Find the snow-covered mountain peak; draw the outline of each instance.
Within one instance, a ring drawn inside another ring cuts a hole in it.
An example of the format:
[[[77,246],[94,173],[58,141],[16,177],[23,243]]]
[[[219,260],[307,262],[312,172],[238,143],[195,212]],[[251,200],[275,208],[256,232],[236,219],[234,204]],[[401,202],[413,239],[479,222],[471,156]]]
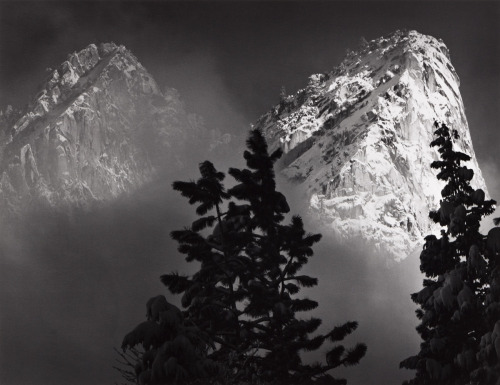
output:
[[[222,142],[220,133],[204,130],[202,119],[186,112],[177,92],[171,88],[162,92],[153,78],[132,53],[123,46],[112,43],[91,44],[80,51],[71,54],[55,69],[49,69],[49,74],[26,109],[16,121],[12,122],[14,113],[2,114],[0,121],[0,212],[13,212],[29,203],[46,203],[52,206],[67,203],[80,205],[113,198],[138,187],[151,178],[157,166],[167,164],[173,169],[181,165],[188,148],[200,141],[213,147]]]
[[[30,103],[26,114],[13,126],[11,134],[13,140],[35,120],[43,117],[46,119],[57,118],[61,113],[73,106],[78,109],[87,97],[97,94],[102,91],[102,86],[112,82],[116,85],[124,86],[123,81],[129,87],[113,91],[127,92],[139,82],[145,93],[154,94],[160,94],[159,89],[153,79],[130,51],[123,46],[119,46],[113,43],[102,43],[98,46],[91,44],[82,50],[68,55],[67,59],[57,69],[48,69],[49,75],[39,88],[38,92]]]
[[[427,213],[438,205],[442,188],[429,164],[438,157],[436,151],[428,146],[433,138],[433,126],[436,121],[444,123],[458,130],[461,138],[456,146],[473,157],[471,165],[475,173],[473,185],[487,191],[475,157],[459,88],[459,79],[451,63],[448,50],[442,41],[413,31],[405,32],[398,31],[390,35],[363,43],[358,51],[350,51],[343,62],[330,72],[312,75],[307,86],[293,95],[283,96],[280,103],[259,119],[256,126],[264,130],[273,147],[281,146],[285,153],[281,164],[282,172],[288,179],[297,183],[307,198],[312,212],[318,216],[324,224],[342,239],[360,238],[397,260],[403,259],[421,242],[424,235],[433,230]]]

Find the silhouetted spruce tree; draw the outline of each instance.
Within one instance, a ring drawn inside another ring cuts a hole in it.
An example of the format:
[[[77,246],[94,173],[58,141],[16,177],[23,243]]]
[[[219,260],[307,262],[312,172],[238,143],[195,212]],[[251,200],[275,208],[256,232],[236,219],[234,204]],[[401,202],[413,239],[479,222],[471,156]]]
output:
[[[299,353],[319,349],[325,341],[339,342],[356,329],[358,323],[350,322],[334,328],[327,333],[311,336],[321,324],[321,320],[316,318],[301,319],[298,314],[315,309],[318,302],[297,296],[302,287],[317,286],[317,279],[298,273],[313,254],[312,246],[321,239],[319,234],[306,234],[300,217],[294,216],[288,224],[283,223],[289,208],[285,196],[276,190],[274,163],[281,157],[281,149],[269,154],[266,142],[260,130],[252,130],[247,143],[248,150],[243,153],[248,168],[228,170],[238,183],[227,192],[223,186],[224,174],[218,171],[207,161],[200,165],[201,178],[195,182],[174,182],[173,187],[189,199],[189,203],[197,205],[196,212],[200,217],[189,227],[172,233],[172,237],[179,242],[179,251],[186,255],[187,262],[196,261],[200,264],[197,272],[190,277],[174,273],[163,275],[161,280],[173,294],[181,294],[185,318],[208,336],[213,345],[207,350],[207,358],[224,366],[226,383],[319,384],[346,384],[345,380],[335,380],[328,371],[337,367],[357,364],[366,352],[366,345],[358,344],[350,350],[338,345],[328,350],[324,363],[304,364]]]
[[[421,384],[452,385],[470,384],[480,366],[478,354],[482,337],[492,325],[485,318],[485,301],[488,296],[490,276],[495,268],[495,264],[488,251],[486,237],[479,233],[480,220],[483,216],[493,213],[496,201],[485,199],[484,191],[473,189],[470,184],[474,171],[460,164],[470,160],[469,156],[453,149],[453,141],[459,138],[456,130],[450,131],[445,125],[437,126],[436,138],[430,145],[438,148],[441,159],[432,163],[431,167],[440,170],[436,178],[446,181],[439,210],[430,212],[430,218],[447,229],[441,231],[441,237],[430,235],[425,238],[425,244],[420,256],[421,270],[427,276],[423,283],[424,288],[419,292],[412,295],[413,301],[419,305],[417,315],[421,322],[417,329],[423,340],[420,352],[415,356],[408,358],[401,363],[401,367],[416,370],[415,378],[406,384]]]
[[[479,351],[476,356],[479,366],[471,375],[471,384],[476,385],[500,385],[500,259],[500,228],[497,227],[490,230],[487,237],[485,255],[489,261],[488,268],[489,276],[488,274],[489,283],[486,287],[486,294],[484,303],[485,309],[484,319],[486,324],[486,329],[480,340]],[[495,225],[499,225],[499,218],[494,218]]]

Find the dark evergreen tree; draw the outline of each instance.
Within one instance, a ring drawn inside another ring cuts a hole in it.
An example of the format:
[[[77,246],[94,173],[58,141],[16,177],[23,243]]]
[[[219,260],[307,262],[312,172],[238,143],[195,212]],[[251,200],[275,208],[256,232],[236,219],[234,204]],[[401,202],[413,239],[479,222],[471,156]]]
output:
[[[159,295],[150,299],[147,303],[147,320],[138,325],[124,337],[122,344],[123,353],[118,352],[124,361],[120,363],[126,367],[115,367],[126,380],[143,385],[150,384],[184,384],[193,383],[200,378],[212,378],[219,373],[219,365],[206,356],[210,345],[208,335],[192,322],[186,319],[183,313],[175,306],[169,303],[163,295]],[[135,349],[137,345],[142,345],[143,350],[139,351]],[[126,355],[126,349],[132,350],[133,355]],[[127,366],[132,367],[131,371]]]
[[[407,384],[465,385],[471,383],[471,375],[479,369],[478,355],[481,338],[490,326],[484,317],[485,311],[485,303],[489,289],[489,278],[495,267],[494,259],[488,254],[486,238],[479,231],[481,217],[493,213],[496,201],[485,199],[484,190],[474,190],[470,184],[474,172],[461,164],[471,159],[468,155],[453,149],[453,141],[459,138],[456,130],[450,131],[444,124],[439,127],[436,123],[435,139],[430,145],[438,148],[441,159],[432,163],[431,167],[439,170],[437,178],[446,182],[441,194],[443,198],[437,211],[430,211],[430,218],[447,229],[441,231],[441,237],[430,235],[425,238],[425,245],[420,256],[421,270],[426,276],[423,283],[424,288],[419,292],[412,295],[413,301],[419,305],[417,315],[421,322],[417,329],[423,340],[419,354],[402,361],[401,367],[416,370],[416,377]]]
[[[198,261],[199,270],[192,276],[185,276],[174,273],[163,275],[161,280],[173,294],[182,294],[183,318],[207,336],[198,340],[204,341],[205,353],[199,359],[201,368],[205,358],[225,368],[223,379],[220,372],[212,370],[214,380],[232,383],[306,384],[310,383],[345,384],[345,380],[335,380],[328,371],[342,365],[356,365],[366,352],[366,345],[358,344],[350,350],[339,344],[329,350],[324,363],[304,364],[300,352],[318,350],[325,341],[340,342],[357,328],[357,322],[350,322],[334,328],[327,333],[311,336],[321,324],[321,320],[316,318],[300,319],[298,313],[311,311],[319,305],[311,299],[298,297],[301,288],[317,286],[317,279],[298,273],[313,254],[312,246],[320,240],[320,234],[306,234],[301,217],[293,216],[289,224],[285,224],[285,216],[290,210],[285,196],[276,190],[274,164],[281,155],[280,149],[269,155],[266,142],[260,130],[253,130],[247,142],[248,150],[243,153],[248,168],[228,170],[238,183],[227,192],[223,186],[224,174],[218,171],[207,161],[200,165],[201,178],[195,182],[175,182],[173,187],[195,204],[199,218],[189,227],[172,233],[172,237],[179,242],[179,251],[186,256],[187,262]],[[159,341],[158,349],[173,336]]]
[[[480,340],[479,351],[476,356],[478,361],[479,367],[471,375],[471,384],[478,385],[482,384],[489,385],[500,385],[500,260],[500,228],[496,227],[489,231],[487,238],[485,254],[489,261],[489,283],[486,288],[486,295],[484,304],[485,308],[484,318],[486,325],[486,329]],[[495,225],[498,225],[498,217],[494,221]]]

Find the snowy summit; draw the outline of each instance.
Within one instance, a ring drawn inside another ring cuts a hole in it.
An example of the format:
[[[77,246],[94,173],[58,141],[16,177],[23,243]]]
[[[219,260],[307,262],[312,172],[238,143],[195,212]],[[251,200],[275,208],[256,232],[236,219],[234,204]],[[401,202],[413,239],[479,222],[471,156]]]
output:
[[[161,91],[154,79],[131,52],[123,46],[112,43],[91,44],[80,51],[68,55],[67,60],[55,69],[50,69],[47,77],[26,109],[16,116],[11,107],[0,113],[0,216],[9,213],[15,215],[21,206],[46,204],[51,207],[70,204],[80,206],[115,198],[131,191],[149,181],[158,167],[180,168],[183,160],[198,140],[208,147],[216,147],[222,140],[218,134],[206,129],[198,116],[186,112],[176,90],[169,88]]]
[[[437,208],[443,185],[436,180],[436,171],[430,168],[431,162],[437,159],[437,152],[430,146],[436,121],[459,131],[460,138],[455,147],[473,157],[470,166],[474,171],[473,187],[487,189],[475,157],[463,104],[459,89],[459,78],[451,64],[449,51],[441,40],[412,31],[398,32],[364,43],[357,52],[351,51],[342,63],[332,71],[311,76],[307,87],[290,96],[282,96],[280,103],[259,119],[255,127],[262,128],[273,147],[281,146],[285,153],[281,165],[283,174],[291,181],[297,183],[309,202],[310,211],[332,232],[344,240],[363,240],[394,260],[402,260],[421,244],[424,236],[435,229],[428,216],[429,210]]]

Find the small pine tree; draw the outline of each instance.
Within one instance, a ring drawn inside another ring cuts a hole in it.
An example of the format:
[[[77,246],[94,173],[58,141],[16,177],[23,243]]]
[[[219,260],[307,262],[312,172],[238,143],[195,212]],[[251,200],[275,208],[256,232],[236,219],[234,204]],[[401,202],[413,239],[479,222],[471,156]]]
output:
[[[276,110],[277,116],[286,111],[289,111],[290,107],[289,100],[285,86],[282,86],[280,92],[280,99]]]
[[[430,145],[438,148],[441,159],[432,163],[431,167],[439,170],[437,178],[447,182],[441,193],[443,198],[439,210],[430,212],[430,218],[435,222],[447,228],[442,230],[440,239],[431,234],[425,238],[425,245],[420,256],[421,270],[426,276],[423,283],[424,288],[419,292],[412,295],[413,301],[419,305],[417,315],[421,322],[417,329],[423,340],[419,354],[402,361],[401,367],[416,370],[415,378],[407,383],[412,385],[423,384],[449,385],[470,383],[472,374],[479,369],[478,355],[481,337],[489,327],[483,316],[485,311],[485,302],[489,285],[489,276],[494,264],[488,259],[486,237],[479,233],[480,219],[494,211],[495,201],[486,199],[483,190],[475,190],[469,185],[474,172],[460,163],[470,160],[469,155],[453,150],[453,141],[459,138],[456,130],[450,131],[444,124],[435,131],[436,138]]]
[[[122,352],[118,352],[123,360],[121,364],[126,367],[115,367],[127,381],[143,385],[148,384],[189,384],[198,379],[214,377],[219,371],[219,367],[215,362],[208,358],[206,353],[209,348],[209,340],[207,335],[193,323],[185,318],[184,314],[175,306],[169,303],[163,295],[159,295],[150,299],[147,303],[147,320],[138,325],[124,337],[122,344]],[[142,345],[143,351],[139,352],[135,347]],[[127,349],[131,350],[132,354],[127,354]],[[127,368],[126,366],[133,367],[133,371]]]
[[[282,86],[280,90],[280,102],[282,102],[286,101],[287,97],[287,93],[286,88],[285,86]]]
[[[359,46],[361,51],[363,51],[369,48],[369,43],[364,36],[362,36],[359,41]]]
[[[276,190],[274,164],[281,155],[280,149],[269,155],[266,142],[260,130],[252,130],[247,143],[248,150],[243,153],[248,168],[228,170],[238,183],[227,192],[223,183],[225,176],[207,161],[200,165],[201,178],[195,182],[174,182],[173,187],[189,199],[189,203],[197,205],[196,212],[200,217],[189,227],[172,233],[172,237],[179,243],[179,251],[186,256],[187,262],[198,261],[199,269],[192,277],[173,273],[162,275],[161,280],[173,294],[182,294],[183,324],[191,325],[204,337],[197,340],[202,342],[196,349],[198,356],[191,356],[197,364],[193,367],[212,368],[213,361],[225,370],[212,370],[213,377],[203,377],[206,384],[212,380],[234,384],[240,383],[299,384],[346,384],[345,380],[334,379],[328,371],[337,367],[357,364],[366,352],[366,345],[358,344],[350,350],[339,344],[328,350],[325,363],[303,364],[300,355],[302,351],[316,351],[325,341],[340,342],[357,328],[357,322],[348,322],[331,330],[327,334],[311,336],[322,323],[318,318],[300,319],[298,313],[307,312],[317,307],[317,302],[297,296],[302,287],[314,287],[318,279],[298,273],[313,254],[312,247],[320,238],[320,234],[306,234],[301,217],[293,216],[289,224],[284,224],[285,216],[290,210],[284,195]],[[164,344],[176,338],[178,332],[162,335],[156,347],[159,351],[165,350]],[[166,365],[165,356],[156,355],[155,360]],[[196,373],[210,372],[206,369],[198,372],[187,370],[192,379]]]

